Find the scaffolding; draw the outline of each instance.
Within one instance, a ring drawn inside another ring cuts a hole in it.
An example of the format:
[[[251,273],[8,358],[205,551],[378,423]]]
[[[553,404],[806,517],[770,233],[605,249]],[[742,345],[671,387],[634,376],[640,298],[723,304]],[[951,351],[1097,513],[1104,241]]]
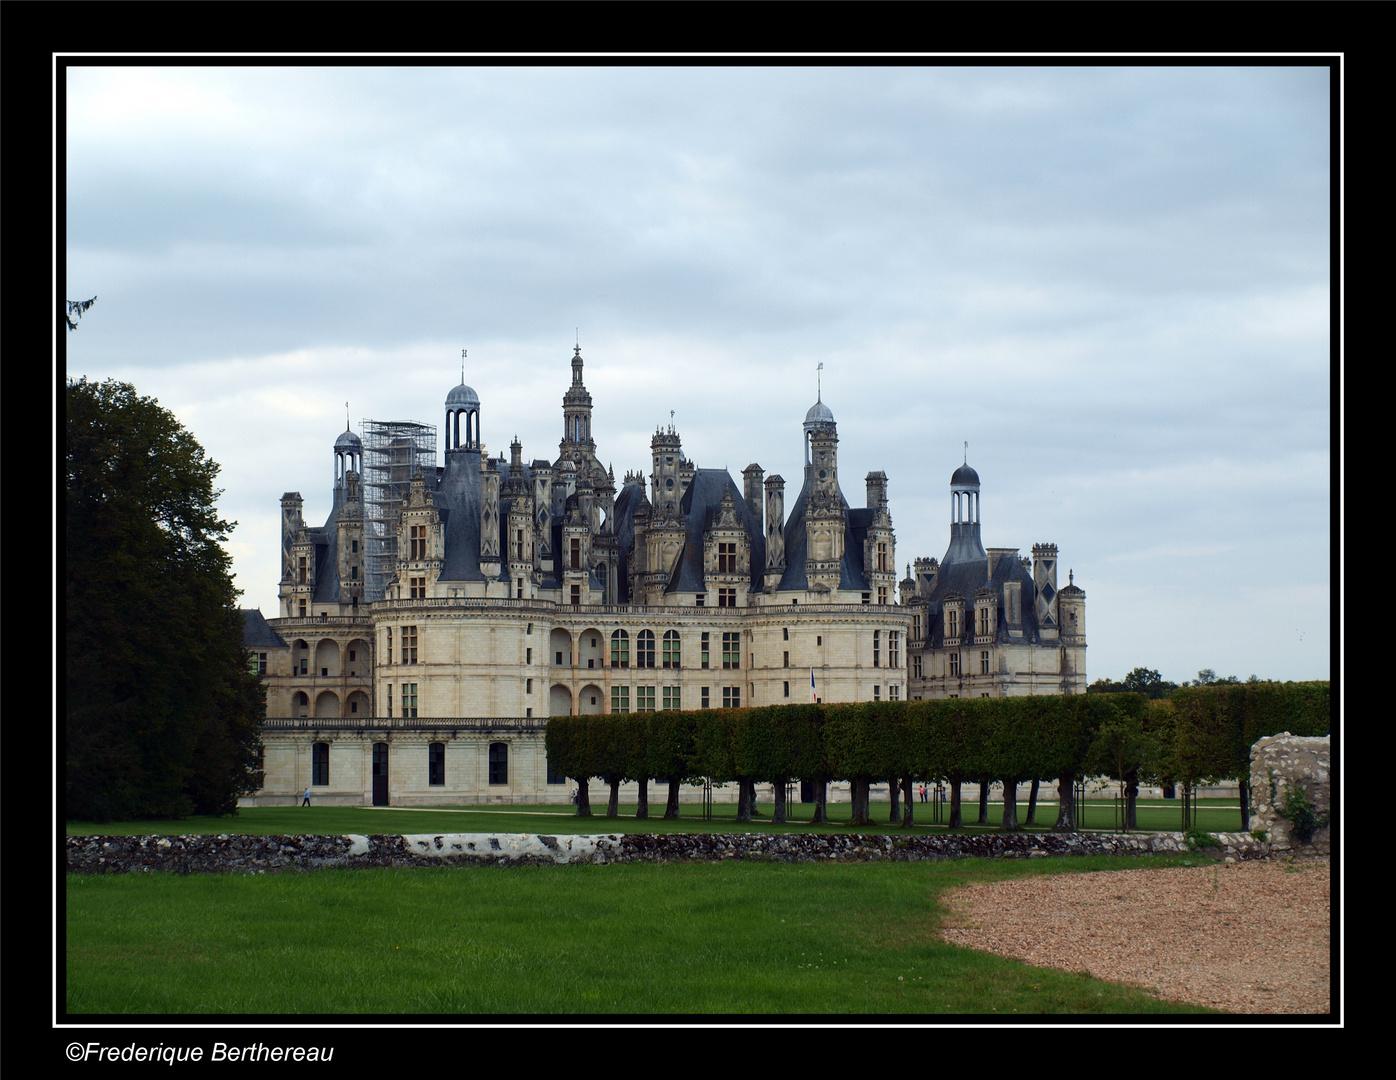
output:
[[[379,422],[366,419],[363,423],[363,479],[366,544],[366,561],[365,601],[383,600],[386,584],[395,573],[399,508],[408,495],[412,478],[419,472],[429,479],[435,476],[437,428],[433,425],[404,421]]]

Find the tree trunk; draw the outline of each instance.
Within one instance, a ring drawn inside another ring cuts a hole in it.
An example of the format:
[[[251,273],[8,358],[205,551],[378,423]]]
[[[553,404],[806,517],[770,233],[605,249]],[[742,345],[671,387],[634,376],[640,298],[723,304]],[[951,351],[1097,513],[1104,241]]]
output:
[[[827,781],[814,781],[814,812],[811,824],[828,824],[827,801]]]
[[[620,778],[607,777],[610,790],[607,810],[605,816],[608,818],[614,818],[618,817],[618,792],[620,784]]]
[[[961,782],[958,778],[950,781],[951,792],[950,809],[947,827],[951,829],[958,829],[963,827],[961,794]]]
[[[902,780],[904,797],[904,810],[902,824],[902,828],[914,828],[914,781],[912,777],[907,777]]]
[[[1020,827],[1018,822],[1016,797],[1017,793],[1017,781],[1005,779],[1003,783],[1002,813],[1000,827],[1002,831],[1019,831]]]
[[[1059,809],[1057,820],[1052,828],[1052,832],[1076,832],[1076,818],[1074,800],[1074,792],[1075,778],[1073,773],[1062,774],[1058,781]]]
[[[867,777],[858,777],[852,779],[850,783],[851,793],[851,814],[850,825],[863,826],[872,824],[869,815],[869,795],[871,780]]]
[[[648,778],[642,778],[638,781],[638,785],[637,807],[635,815],[636,819],[648,819],[649,814],[648,805]]]
[[[749,799],[748,803],[750,816],[754,819],[761,817],[758,806],[756,787],[755,779],[748,781],[749,789]]]
[[[738,779],[737,822],[748,822],[752,821],[751,814],[752,795],[751,788],[751,782],[745,779]]]
[[[1036,825],[1035,814],[1039,790],[1039,779],[1033,779],[1031,783],[1028,807],[1024,824],[1028,826]]]
[[[579,778],[577,786],[578,795],[577,800],[577,816],[582,817],[588,817],[592,816],[592,812],[589,800],[588,782],[588,778]]]
[[[779,777],[773,782],[774,796],[773,823],[785,823],[787,819],[786,812],[786,791],[788,778]]]
[[[668,786],[668,792],[664,818],[672,820],[680,819],[679,793],[680,783],[678,779],[670,778]]]
[[[889,824],[900,824],[899,801],[899,783],[897,778],[889,778],[887,782],[889,797]]]
[[[1250,786],[1248,781],[1244,778],[1239,781],[1240,811],[1243,831],[1249,831],[1249,825],[1250,813],[1249,804]]]
[[[983,825],[989,824],[988,809],[990,781],[982,778],[979,782],[979,803],[978,818],[976,824]]]
[[[1126,829],[1137,828],[1137,799],[1139,787],[1137,772],[1130,774],[1129,778],[1125,783],[1125,807]]]

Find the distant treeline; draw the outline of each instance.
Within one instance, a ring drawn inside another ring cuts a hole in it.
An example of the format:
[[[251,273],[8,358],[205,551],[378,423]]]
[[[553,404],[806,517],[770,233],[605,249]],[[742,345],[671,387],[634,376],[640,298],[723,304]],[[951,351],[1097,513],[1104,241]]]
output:
[[[869,824],[869,790],[873,782],[887,782],[904,797],[903,825],[912,825],[914,784],[923,780],[951,785],[950,827],[960,826],[959,788],[964,782],[1005,786],[1004,829],[1018,828],[1012,794],[1022,782],[1056,780],[1060,799],[1056,831],[1075,831],[1074,786],[1081,778],[1106,777],[1120,781],[1131,795],[1141,782],[1190,786],[1227,779],[1241,782],[1245,820],[1250,746],[1261,737],[1287,731],[1296,735],[1327,735],[1330,724],[1329,682],[1230,684],[1178,688],[1166,701],[1135,693],[819,704],[558,717],[549,718],[546,741],[549,766],[578,783],[578,814],[591,814],[587,782],[596,777],[610,785],[609,815],[614,815],[619,785],[629,780],[640,783],[640,816],[648,815],[648,783],[656,778],[669,789],[665,817],[677,817],[679,784],[710,780],[739,784],[738,819],[749,821],[756,783],[772,783],[776,793],[774,820],[783,821],[785,785],[799,779],[815,784],[817,822],[823,820],[827,783],[837,780],[851,783],[853,824]]]

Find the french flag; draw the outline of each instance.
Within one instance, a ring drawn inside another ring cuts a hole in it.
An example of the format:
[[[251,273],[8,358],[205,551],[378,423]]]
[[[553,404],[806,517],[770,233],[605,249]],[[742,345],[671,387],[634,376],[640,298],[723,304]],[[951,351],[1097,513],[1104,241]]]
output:
[[[818,702],[816,687],[814,672],[811,666],[810,673],[811,698],[812,702]]]

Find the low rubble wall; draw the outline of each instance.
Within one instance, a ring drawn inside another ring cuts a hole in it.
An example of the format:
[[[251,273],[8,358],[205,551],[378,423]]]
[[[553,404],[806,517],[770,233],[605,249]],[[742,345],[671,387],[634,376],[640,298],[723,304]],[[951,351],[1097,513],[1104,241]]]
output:
[[[66,867],[70,873],[110,873],[159,871],[181,873],[256,873],[330,868],[417,867],[436,865],[550,865],[574,863],[701,861],[744,859],[789,862],[822,861],[917,861],[975,857],[1027,858],[1054,855],[1133,855],[1188,852],[1183,833],[1068,834],[1022,832],[915,836],[877,835],[731,833],[558,835],[510,834],[448,834],[313,836],[188,835],[182,836],[67,836]],[[1218,833],[1219,847],[1207,847],[1206,854],[1243,860],[1265,858],[1271,846],[1245,833]]]
[[[1255,805],[1251,817],[1251,828],[1266,833],[1275,850],[1298,855],[1329,855],[1331,842],[1330,737],[1300,737],[1284,732],[1258,741],[1251,748],[1251,789]]]

